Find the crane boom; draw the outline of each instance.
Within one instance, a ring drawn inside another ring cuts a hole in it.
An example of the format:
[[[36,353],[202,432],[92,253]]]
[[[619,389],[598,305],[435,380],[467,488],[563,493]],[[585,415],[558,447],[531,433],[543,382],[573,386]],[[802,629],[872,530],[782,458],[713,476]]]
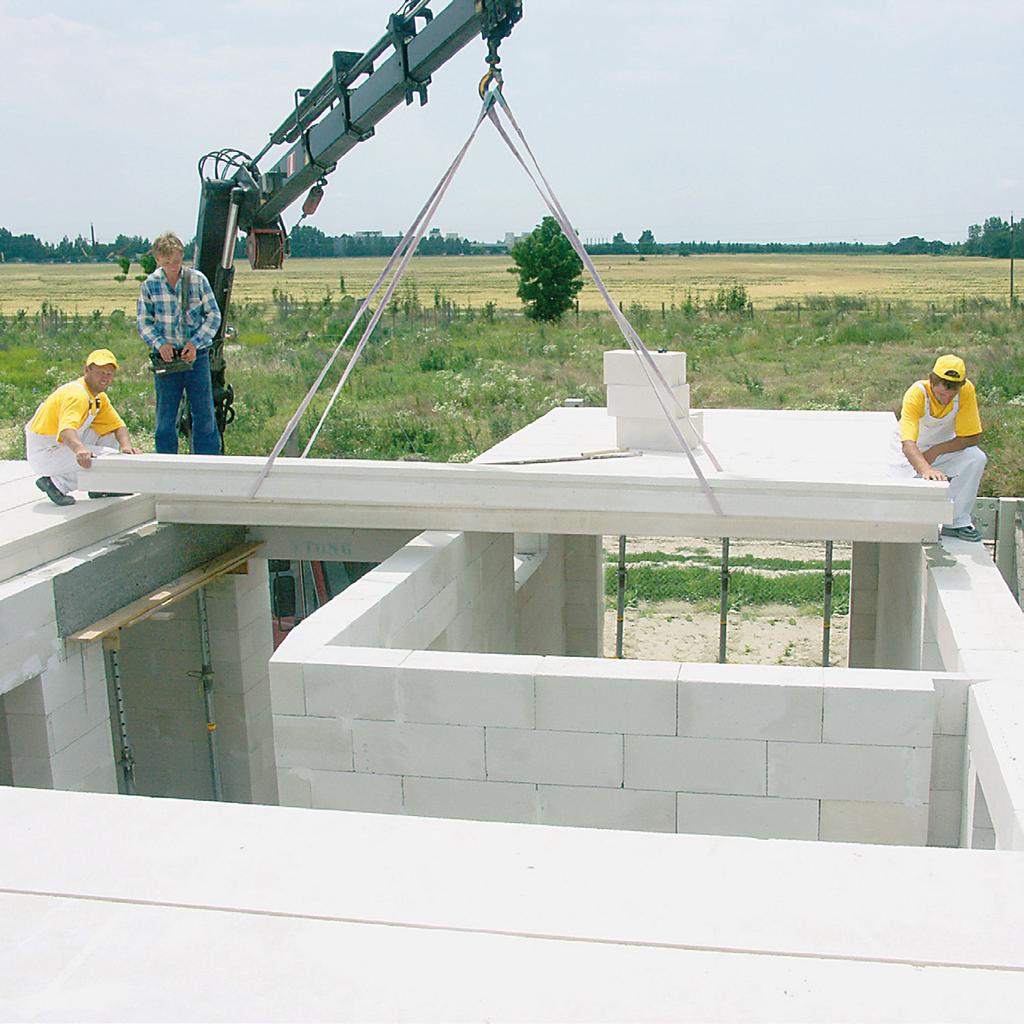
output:
[[[321,199],[326,178],[351,149],[374,134],[376,124],[402,102],[409,103],[417,96],[425,104],[432,74],[478,34],[488,42],[487,63],[496,67],[499,45],[522,16],[522,0],[453,0],[435,17],[424,0],[406,0],[401,9],[390,16],[385,35],[365,52],[334,51],[330,69],[312,88],[295,91],[294,107],[254,158],[235,148],[209,153],[199,161],[201,187],[194,265],[209,279],[224,317],[211,349],[210,361],[215,411],[220,435],[234,417],[233,392],[224,375],[223,343],[234,274],[234,252],[239,230],[247,235],[247,254],[254,269],[280,269],[287,252],[287,236],[280,215],[305,192],[304,214],[312,213]],[[264,173],[257,163],[272,147],[287,144],[291,147]],[[185,434],[191,429],[187,405],[178,426]]]

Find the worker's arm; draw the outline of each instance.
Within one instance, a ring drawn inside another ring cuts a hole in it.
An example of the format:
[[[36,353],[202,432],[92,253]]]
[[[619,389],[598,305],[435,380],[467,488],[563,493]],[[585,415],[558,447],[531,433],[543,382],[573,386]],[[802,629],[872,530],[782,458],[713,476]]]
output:
[[[143,282],[140,288],[140,292],[137,304],[137,332],[151,350],[158,350],[163,347],[164,341],[159,332],[156,325],[156,319],[155,304],[147,286],[147,282]]]
[[[67,427],[58,434],[58,441],[72,450],[75,454],[78,465],[85,470],[91,468],[93,452],[83,444],[76,428]]]
[[[118,441],[120,452],[124,454],[141,454],[141,450],[133,446],[129,433],[126,427],[122,426],[114,430],[115,437]]]
[[[954,438],[948,441],[938,443],[928,448],[926,452],[920,453],[930,466],[937,457],[943,454],[959,451],[978,444],[981,434],[976,434]]]

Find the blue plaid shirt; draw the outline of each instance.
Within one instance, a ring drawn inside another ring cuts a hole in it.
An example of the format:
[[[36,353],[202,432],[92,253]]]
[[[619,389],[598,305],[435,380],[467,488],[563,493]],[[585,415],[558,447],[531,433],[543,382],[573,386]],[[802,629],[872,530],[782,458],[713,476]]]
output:
[[[184,273],[180,274],[176,286],[171,288],[162,268],[157,268],[141,285],[137,308],[137,328],[140,336],[153,351],[168,342],[178,351],[191,340],[199,352],[209,348],[221,322],[221,314],[206,276],[194,269],[189,270],[190,283],[186,316],[187,338],[182,335],[180,317],[181,290]]]

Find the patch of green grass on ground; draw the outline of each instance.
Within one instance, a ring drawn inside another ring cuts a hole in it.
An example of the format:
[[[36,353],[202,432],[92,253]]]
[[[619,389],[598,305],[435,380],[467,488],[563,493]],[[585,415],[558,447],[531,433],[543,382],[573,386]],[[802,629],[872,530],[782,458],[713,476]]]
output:
[[[630,605],[640,602],[654,603],[664,601],[713,602],[716,608],[720,599],[721,576],[719,571],[698,566],[679,566],[655,567],[640,565],[627,571],[626,588],[627,600]],[[729,589],[729,605],[732,609],[755,605],[784,604],[798,607],[823,606],[823,580],[820,575],[807,573],[785,573],[765,575],[743,570],[730,572]],[[833,582],[832,606],[834,614],[845,614],[849,609],[849,573],[836,573]],[[605,595],[613,604],[617,595],[617,575],[615,569],[609,566],[605,570]]]

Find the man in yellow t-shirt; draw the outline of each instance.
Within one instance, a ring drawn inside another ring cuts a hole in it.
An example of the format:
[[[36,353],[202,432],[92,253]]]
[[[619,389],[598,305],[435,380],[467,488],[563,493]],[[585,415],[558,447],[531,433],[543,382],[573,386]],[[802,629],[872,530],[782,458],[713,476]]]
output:
[[[69,493],[78,487],[78,469],[90,469],[95,455],[114,450],[129,454],[139,454],[122,419],[114,409],[106,393],[115,376],[118,364],[114,354],[105,348],[89,353],[83,376],[60,387],[43,401],[25,427],[27,461],[34,470],[43,474],[35,483],[55,504],[63,506],[74,504],[76,499]],[[110,492],[89,492],[91,498],[121,496]]]
[[[923,480],[950,481],[950,498],[955,506],[952,525],[941,528],[944,535],[970,541],[981,541],[981,535],[972,522],[971,515],[988,456],[977,446],[982,430],[974,384],[966,378],[965,362],[954,354],[947,354],[938,358],[928,378],[914,383],[904,394],[900,422],[900,434],[904,456]]]

